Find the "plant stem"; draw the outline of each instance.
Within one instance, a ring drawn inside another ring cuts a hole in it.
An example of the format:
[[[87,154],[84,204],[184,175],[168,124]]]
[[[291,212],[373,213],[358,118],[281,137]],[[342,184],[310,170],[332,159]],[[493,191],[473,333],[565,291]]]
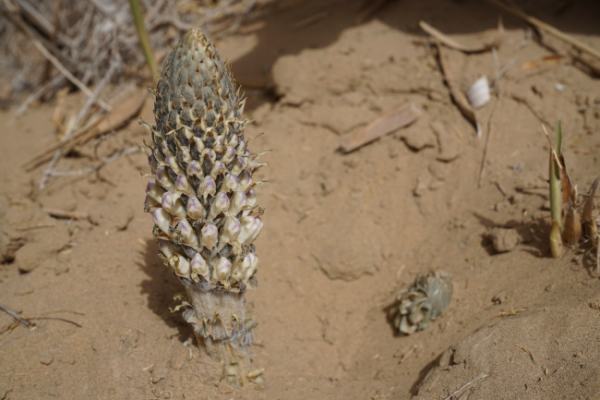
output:
[[[154,82],[157,82],[158,78],[158,69],[152,48],[150,43],[149,36],[144,23],[143,15],[140,3],[140,0],[129,0],[130,7],[136,29],[140,43]]]
[[[234,293],[216,289],[211,289],[200,284],[182,280],[192,307],[184,312],[183,317],[192,326],[199,345],[203,346],[209,356],[222,363],[224,370],[224,377],[231,385],[242,386],[248,379],[249,367],[251,363],[250,355],[248,350],[252,342],[252,330],[256,323],[247,316],[245,300],[243,293]]]
[[[560,158],[562,142],[562,130],[560,122],[557,124],[555,144],[551,145],[549,156],[550,203],[551,213],[551,228],[549,240],[551,253],[554,258],[558,258],[563,254],[562,232],[563,228],[562,217],[562,188],[560,174],[560,167],[557,162]]]
[[[560,122],[558,123],[556,133],[556,140],[554,146],[550,151],[550,201],[552,222],[558,224],[562,231],[562,189],[560,175],[560,167],[557,163],[557,157],[559,160],[561,155],[562,135],[562,130]]]

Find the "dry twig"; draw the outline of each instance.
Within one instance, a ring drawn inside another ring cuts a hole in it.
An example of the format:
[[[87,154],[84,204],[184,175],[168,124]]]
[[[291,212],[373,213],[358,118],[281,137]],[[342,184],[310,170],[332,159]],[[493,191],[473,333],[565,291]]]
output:
[[[371,18],[380,11],[388,4],[389,0],[368,0],[361,6],[361,10],[356,18],[356,22],[361,23],[365,22]]]
[[[65,78],[63,75],[57,75],[51,80],[45,83],[33,93],[25,99],[17,109],[15,113],[17,115],[21,115],[27,110],[30,105],[44,96],[45,94],[59,86],[64,82]]]
[[[301,19],[293,24],[294,29],[298,29],[305,28],[314,24],[326,18],[330,15],[329,11],[325,10],[324,11],[320,11]]]
[[[63,75],[89,97],[94,99],[94,102],[98,104],[102,108],[107,111],[110,111],[111,107],[104,101],[96,96],[94,94],[91,90],[62,65],[59,60],[55,57],[37,40],[33,39],[32,41],[34,45]]]
[[[487,158],[488,150],[492,132],[492,121],[495,111],[498,102],[495,102],[492,107],[488,120],[486,130],[486,135],[484,147],[481,161],[479,170],[478,179],[477,183],[478,187],[481,187],[481,183],[484,173]]]
[[[4,312],[10,316],[16,321],[24,326],[28,328],[34,327],[35,325],[33,324],[28,320],[19,316],[17,312],[4,305],[0,304],[0,311]]]
[[[114,58],[120,58],[130,71],[139,71],[144,61],[144,54],[138,48],[138,39],[132,19],[131,10],[127,2],[112,0],[73,1],[68,3],[51,0],[0,0],[0,12],[33,43],[36,48],[71,82],[90,96],[89,88],[99,83],[106,74]],[[163,50],[171,47],[178,35],[169,34],[168,29],[173,27],[179,31],[188,31],[191,27],[200,25],[211,34],[231,32],[239,27],[243,20],[265,8],[273,0],[231,0],[212,2],[198,2],[187,0],[148,0],[140,2],[146,7],[144,22],[148,32],[148,43],[159,55]],[[68,81],[62,81],[39,91],[32,99],[40,98],[45,92],[45,98],[50,98]],[[18,65],[23,57],[22,51],[7,55]],[[126,68],[113,77],[115,81],[130,77]],[[108,109],[106,102],[98,100],[102,108]],[[37,77],[28,76],[26,80],[37,81]]]
[[[551,126],[552,124],[543,116],[541,112],[532,106],[528,100],[524,97],[518,94],[514,93],[510,93],[509,97],[515,101],[527,107],[533,116],[544,125]]]
[[[52,208],[48,208],[44,210],[50,217],[58,219],[80,220],[89,218],[89,214],[83,212],[71,211],[64,210]]]
[[[87,116],[92,106],[112,77],[113,74],[119,66],[118,62],[113,62],[105,78],[99,83],[94,92],[88,99],[77,115],[69,130],[65,133],[63,141],[69,140],[78,126]],[[63,154],[61,147],[55,151],[49,164],[45,170],[38,186],[40,190],[44,189],[51,175],[51,172]]]
[[[499,37],[487,43],[483,43],[477,46],[468,46],[453,39],[435,28],[424,21],[420,21],[419,25],[421,29],[447,47],[469,54],[473,54],[485,52],[493,49],[499,46],[500,41]]]
[[[480,374],[470,381],[466,383],[448,396],[443,399],[445,400],[449,400],[458,399],[459,396],[470,387],[474,385],[476,383],[490,376],[486,373],[480,373]]]
[[[0,311],[4,312],[10,316],[17,322],[22,325],[28,328],[33,328],[37,325],[30,321],[37,320],[53,320],[68,323],[82,329],[82,325],[74,321],[65,318],[59,317],[47,317],[49,316],[41,317],[24,318],[19,316],[17,312],[6,306],[0,304]]]
[[[72,320],[60,317],[33,317],[28,319],[31,321],[32,320],[51,320],[63,322],[73,325],[79,328],[80,328],[84,327],[82,325]]]
[[[437,59],[440,71],[449,90],[452,99],[461,113],[465,118],[475,129],[478,137],[481,135],[481,128],[474,110],[470,105],[461,90],[457,86],[453,77],[451,77],[445,58],[443,47],[439,43],[435,43],[435,47],[437,51]]]
[[[498,7],[516,17],[526,22],[535,28],[539,33],[547,33],[559,39],[568,44],[580,54],[586,54],[594,58],[600,63],[600,53],[599,51],[584,43],[561,31],[553,26],[525,13],[516,7],[507,4],[499,0],[486,0],[490,3]],[[596,74],[600,74],[600,67],[579,56],[574,56],[578,61],[584,64]]]
[[[126,98],[121,102],[113,106],[113,110],[104,117],[94,117],[83,127],[75,131],[70,138],[66,138],[37,155],[27,162],[24,166],[27,170],[33,169],[50,159],[55,151],[59,149],[65,154],[79,146],[84,144],[91,140],[123,126],[140,112],[145,102],[146,94],[138,92]]]
[[[97,165],[86,167],[76,170],[60,171],[56,170],[50,171],[50,176],[55,177],[65,177],[82,176],[97,172],[107,165],[123,157],[141,152],[141,148],[138,146],[132,146],[117,151],[112,154],[108,157],[103,158]]]

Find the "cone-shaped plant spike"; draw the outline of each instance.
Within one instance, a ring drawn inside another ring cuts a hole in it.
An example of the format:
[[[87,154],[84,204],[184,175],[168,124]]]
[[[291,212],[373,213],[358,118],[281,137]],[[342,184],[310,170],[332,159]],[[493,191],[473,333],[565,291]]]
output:
[[[243,131],[246,122],[242,116],[244,103],[228,69],[218,56],[215,48],[199,30],[190,30],[165,59],[157,86],[154,109],[155,125],[151,127],[151,142],[149,146],[149,161],[152,173],[146,191],[145,209],[153,216],[154,234],[158,241],[161,257],[185,287],[190,304],[183,313],[185,320],[192,325],[198,341],[210,355],[222,361],[226,378],[233,383],[242,383],[248,376],[249,359],[248,348],[252,341],[252,329],[255,324],[247,315],[244,297],[245,290],[254,283],[258,262],[253,243],[262,228],[261,211],[257,204],[253,175],[261,165],[249,150]]]

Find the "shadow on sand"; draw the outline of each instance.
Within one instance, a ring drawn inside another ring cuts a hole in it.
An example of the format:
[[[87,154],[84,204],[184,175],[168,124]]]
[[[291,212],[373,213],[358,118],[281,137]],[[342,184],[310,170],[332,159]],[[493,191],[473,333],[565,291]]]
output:
[[[157,315],[169,326],[178,330],[178,339],[183,342],[194,336],[191,328],[182,318],[179,312],[171,312],[170,309],[173,309],[180,301],[173,298],[178,294],[184,295],[183,288],[174,275],[163,265],[158,253],[158,249],[157,245],[153,239],[147,239],[143,253],[141,251],[142,261],[137,264],[148,277],[140,283],[141,293],[147,297],[148,307]]]
[[[251,110],[263,103],[274,99],[272,67],[281,56],[299,54],[306,49],[325,48],[335,42],[345,30],[365,24],[377,22],[414,36],[416,40],[427,38],[418,25],[419,21],[424,20],[443,32],[451,35],[473,33],[496,29],[500,17],[506,29],[526,29],[526,24],[486,1],[472,0],[426,0],[414,1],[390,0],[382,2],[359,0],[315,0],[293,1],[274,1],[261,13],[247,21],[237,36],[256,35],[256,44],[249,52],[230,62],[233,74],[243,86],[249,98],[247,109]],[[568,33],[600,35],[600,28],[596,17],[600,12],[600,2],[593,0],[525,0],[518,2],[520,9]],[[376,3],[380,3],[380,7],[372,7]]]

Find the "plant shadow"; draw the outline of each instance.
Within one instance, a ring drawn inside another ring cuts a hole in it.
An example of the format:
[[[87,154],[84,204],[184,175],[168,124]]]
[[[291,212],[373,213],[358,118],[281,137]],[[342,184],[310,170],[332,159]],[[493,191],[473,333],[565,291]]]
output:
[[[428,363],[425,367],[420,370],[418,377],[411,387],[410,392],[412,396],[417,396],[420,388],[426,380],[432,369],[438,366],[443,355],[443,352],[434,359]]]
[[[582,264],[588,274],[592,278],[600,278],[600,254],[598,250],[588,241],[586,242],[584,241],[580,252]]]
[[[426,0],[418,1],[380,0],[376,1],[362,0],[289,0],[270,3],[259,13],[246,19],[232,37],[243,37],[254,36],[256,44],[247,52],[230,62],[233,74],[242,85],[248,97],[247,109],[252,110],[264,102],[276,100],[272,70],[277,60],[284,56],[298,54],[306,50],[324,48],[337,41],[346,30],[370,23],[381,24],[409,34],[416,40],[427,40],[428,36],[419,28],[419,21],[426,21],[448,35],[478,32],[495,29],[501,16],[506,29],[523,29],[527,24],[487,2],[463,0]],[[568,2],[540,0],[526,0],[518,3],[523,10],[555,26],[562,31],[598,35],[596,11],[600,10],[600,3],[592,0],[585,0],[578,2]]]
[[[141,293],[147,297],[148,307],[170,327],[178,329],[177,337],[183,343],[194,336],[191,327],[186,323],[178,312],[170,311],[179,303],[174,297],[178,294],[183,293],[183,288],[174,275],[163,265],[161,260],[158,255],[158,247],[156,243],[153,239],[147,239],[145,245],[144,249],[141,253],[142,261],[137,264],[148,277],[140,283]]]

